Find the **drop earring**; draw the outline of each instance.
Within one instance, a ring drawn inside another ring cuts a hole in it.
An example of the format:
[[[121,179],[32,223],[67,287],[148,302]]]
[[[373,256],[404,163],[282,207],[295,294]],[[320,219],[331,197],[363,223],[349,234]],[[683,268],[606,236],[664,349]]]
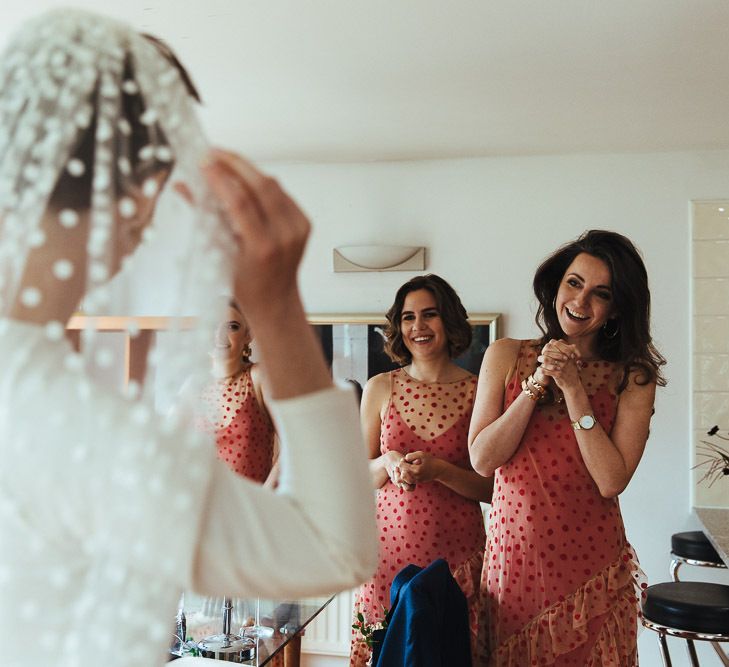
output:
[[[618,321],[615,317],[615,319],[609,319],[603,324],[602,328],[605,338],[612,340],[618,335],[620,326]],[[608,329],[608,324],[612,322],[614,325],[614,327]]]

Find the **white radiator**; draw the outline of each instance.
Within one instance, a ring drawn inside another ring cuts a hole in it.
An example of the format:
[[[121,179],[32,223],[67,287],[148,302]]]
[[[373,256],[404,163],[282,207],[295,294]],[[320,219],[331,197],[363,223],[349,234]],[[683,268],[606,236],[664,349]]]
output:
[[[302,641],[302,652],[312,654],[340,656],[348,656],[350,644],[354,590],[339,593],[323,612],[318,615],[306,629]]]

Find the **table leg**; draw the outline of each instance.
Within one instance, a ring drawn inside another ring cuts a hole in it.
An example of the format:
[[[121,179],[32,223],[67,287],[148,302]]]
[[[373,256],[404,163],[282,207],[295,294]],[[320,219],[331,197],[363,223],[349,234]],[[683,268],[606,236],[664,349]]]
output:
[[[300,667],[301,645],[301,634],[296,634],[284,648],[284,667]]]

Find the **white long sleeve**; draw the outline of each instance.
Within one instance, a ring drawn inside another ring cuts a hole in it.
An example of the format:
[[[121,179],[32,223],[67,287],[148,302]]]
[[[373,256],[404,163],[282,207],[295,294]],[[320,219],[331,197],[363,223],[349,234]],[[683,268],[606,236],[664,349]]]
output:
[[[281,442],[281,483],[276,493],[255,485],[235,474],[222,464],[215,467],[209,489],[206,507],[202,514],[192,585],[199,593],[241,596],[292,597],[332,592],[358,584],[370,576],[377,563],[377,544],[373,502],[355,400],[350,389],[333,388],[293,399],[271,402],[270,408]]]
[[[0,457],[4,467],[0,482],[0,624],[13,640],[3,649],[2,667],[92,667],[103,654],[106,667],[146,667],[163,664],[180,587],[194,586],[203,593],[286,597],[334,591],[363,581],[375,567],[377,548],[372,497],[353,395],[339,388],[271,404],[282,442],[283,487],[276,493],[237,476],[215,457],[215,446],[189,428],[157,423],[151,411],[92,385],[80,372],[67,369],[69,349],[63,341],[50,344],[41,328],[14,322],[0,330],[0,354],[5,366],[0,378]]]

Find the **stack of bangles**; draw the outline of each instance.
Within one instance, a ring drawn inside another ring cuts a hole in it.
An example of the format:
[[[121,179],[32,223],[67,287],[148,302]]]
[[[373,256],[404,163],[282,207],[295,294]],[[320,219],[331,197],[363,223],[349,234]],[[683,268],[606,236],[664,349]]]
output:
[[[536,381],[533,374],[521,382],[521,386],[524,394],[525,394],[532,400],[536,402],[544,397],[546,392],[545,386]]]

